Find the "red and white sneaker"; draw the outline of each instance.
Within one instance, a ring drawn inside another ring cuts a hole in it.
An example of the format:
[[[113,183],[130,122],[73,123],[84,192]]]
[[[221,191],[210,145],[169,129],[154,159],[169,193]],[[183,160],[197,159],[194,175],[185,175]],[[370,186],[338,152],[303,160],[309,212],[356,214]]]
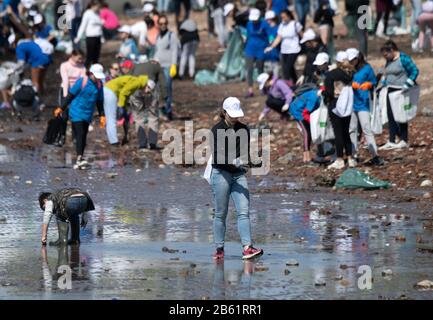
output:
[[[258,249],[251,246],[250,246],[245,250],[244,250],[242,255],[242,259],[245,260],[251,259],[259,256],[263,254],[264,253],[262,249]]]
[[[218,248],[213,256],[213,259],[216,260],[220,260],[224,259],[224,249],[222,249]]]

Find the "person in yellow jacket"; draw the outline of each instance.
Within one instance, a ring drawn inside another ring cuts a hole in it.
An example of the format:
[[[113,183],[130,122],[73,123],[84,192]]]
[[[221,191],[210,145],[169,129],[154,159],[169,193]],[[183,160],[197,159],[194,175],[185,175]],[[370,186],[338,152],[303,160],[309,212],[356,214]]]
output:
[[[113,145],[119,145],[117,134],[116,120],[124,118],[124,136],[122,144],[126,144],[128,141],[128,133],[129,119],[126,107],[129,97],[133,95],[138,90],[145,89],[148,83],[148,79],[147,75],[139,76],[124,75],[111,80],[104,85],[104,110],[106,117],[106,129],[109,142]]]

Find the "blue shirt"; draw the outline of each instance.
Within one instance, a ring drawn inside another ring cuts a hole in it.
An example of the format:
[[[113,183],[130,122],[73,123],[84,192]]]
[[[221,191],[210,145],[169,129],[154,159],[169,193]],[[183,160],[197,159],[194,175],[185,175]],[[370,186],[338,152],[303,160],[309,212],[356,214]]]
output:
[[[288,0],[272,0],[271,10],[275,12],[277,16],[284,10],[287,9],[288,5]]]
[[[3,0],[3,9],[6,9],[9,4],[12,8],[15,14],[17,15],[19,14],[18,7],[20,0]]]
[[[39,31],[35,32],[36,37],[38,38],[47,39],[50,35],[51,32],[53,28],[49,25],[45,25],[43,29]]]
[[[274,27],[270,26],[266,21],[266,31],[268,38],[269,46],[274,41],[277,36],[278,30],[278,25],[272,26]],[[275,48],[270,52],[265,54],[265,61],[272,61],[276,62],[280,60],[280,46],[279,46]]]
[[[103,103],[104,98],[103,95],[103,85],[101,81],[100,86],[89,78],[87,78],[87,84],[83,87],[84,78],[79,78],[76,82],[73,87],[69,91],[69,93],[75,96],[70,105],[69,115],[72,122],[76,122],[85,121],[91,124],[95,107],[97,103]]]
[[[258,23],[254,23],[251,21],[248,22],[247,27],[247,39],[244,51],[246,57],[250,57],[255,58],[259,60],[264,60],[265,56],[264,50],[269,45],[266,29],[268,28],[266,27],[267,23],[261,19]]]
[[[353,108],[355,112],[364,111],[370,111],[370,90],[363,90],[357,89],[359,90],[354,90],[354,101]],[[376,84],[376,77],[373,68],[367,63],[359,70],[355,73],[353,77],[353,81],[361,85],[366,82],[370,82],[374,87]]]
[[[18,42],[16,49],[17,61],[23,61],[28,64],[30,64],[32,68],[40,68],[45,66],[51,63],[51,59],[48,55],[44,54],[38,44],[31,40],[22,40]]]
[[[300,121],[304,120],[303,113],[306,108],[310,113],[317,108],[320,104],[320,99],[317,95],[318,90],[314,89],[305,92],[295,97],[291,103],[289,109],[290,114],[297,120]]]

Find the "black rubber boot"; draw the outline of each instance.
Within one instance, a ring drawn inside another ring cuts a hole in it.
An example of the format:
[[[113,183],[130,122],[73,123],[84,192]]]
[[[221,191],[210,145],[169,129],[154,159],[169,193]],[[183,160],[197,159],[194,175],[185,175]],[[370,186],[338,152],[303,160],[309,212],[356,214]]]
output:
[[[69,224],[70,223],[59,220],[57,220],[58,232],[58,240],[57,240],[53,242],[49,242],[49,245],[52,246],[62,246],[67,244],[68,242],[68,238]]]
[[[71,227],[71,238],[68,242],[68,245],[79,245],[80,243],[80,220],[78,215],[75,215],[74,217],[70,219]]]

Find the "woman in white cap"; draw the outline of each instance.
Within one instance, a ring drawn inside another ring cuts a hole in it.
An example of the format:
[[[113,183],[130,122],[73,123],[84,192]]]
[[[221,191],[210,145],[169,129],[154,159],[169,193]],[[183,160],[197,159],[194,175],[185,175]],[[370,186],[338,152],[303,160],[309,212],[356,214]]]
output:
[[[221,115],[221,120],[212,128],[213,142],[213,160],[212,171],[210,181],[214,197],[215,213],[213,226],[214,238],[216,249],[214,259],[219,260],[224,258],[224,250],[226,226],[226,221],[228,213],[229,200],[232,198],[236,209],[238,228],[243,248],[242,259],[250,259],[259,256],[263,254],[263,250],[254,248],[251,236],[251,224],[249,214],[249,192],[247,180],[245,175],[250,164],[250,135],[248,127],[239,121],[244,115],[239,99],[234,97],[230,97],[224,100]]]
[[[275,40],[278,34],[278,18],[274,11],[268,10],[265,14],[265,19],[267,26],[267,32],[268,40],[270,44]],[[265,54],[265,62],[269,63],[272,71],[275,76],[278,76],[280,71],[280,51],[278,46],[271,51]]]
[[[266,22],[261,19],[261,15],[260,10],[255,8],[251,8],[249,14],[249,21],[247,25],[247,38],[244,50],[246,68],[247,70],[247,75],[248,91],[245,97],[251,97],[254,95],[253,90],[253,75],[254,67],[256,66],[259,72],[262,73],[264,68],[265,53],[264,50],[268,44],[267,27]]]
[[[294,15],[288,10],[281,11],[281,23],[278,30],[278,36],[270,46],[264,50],[268,53],[281,44],[281,59],[283,78],[287,80],[291,80],[296,83],[297,79],[297,76],[295,68],[295,62],[301,50],[301,47],[299,42],[302,37],[302,32],[303,28],[302,24],[295,20]]]
[[[337,101],[344,87],[351,85],[354,70],[353,66],[349,63],[347,55],[345,51],[339,51],[336,56],[337,67],[326,74],[325,83],[325,89],[323,93],[324,99],[329,111],[329,115],[335,135],[335,141],[337,156],[336,161],[327,168],[339,170],[345,167],[344,157],[347,157],[349,167],[356,167],[356,162],[352,157],[352,143],[350,137],[349,129],[352,111],[347,108],[343,111],[337,108]]]
[[[94,112],[96,105],[100,118],[100,124],[101,128],[105,127],[104,102],[103,85],[102,81],[105,77],[103,66],[99,64],[96,64],[91,66],[86,76],[79,79],[76,82],[69,90],[68,96],[64,100],[61,106],[54,111],[55,116],[61,116],[69,105],[69,118],[72,124],[73,135],[75,139],[77,159],[73,169],[83,169],[87,167],[88,163],[84,158],[84,153],[86,145],[87,135],[89,126],[92,121]]]
[[[314,63],[317,57],[320,53],[324,53],[327,55],[325,56],[322,55],[319,61],[321,61],[326,57],[326,63],[329,64],[329,57],[326,52],[327,50],[320,38],[316,34],[313,29],[309,28],[304,33],[300,43],[304,45],[304,52],[306,56],[306,60],[304,68],[303,75],[297,80],[297,85],[310,82],[316,82],[315,76],[316,76],[315,72],[318,65]]]
[[[86,60],[85,64],[87,68],[88,67],[93,64],[97,64],[99,61],[102,43],[103,31],[103,27],[104,23],[99,15],[99,11],[101,7],[101,2],[98,0],[92,0],[89,4],[87,9],[84,14],[76,37],[73,42],[76,44],[80,43],[82,37],[85,36],[86,42]]]
[[[370,98],[376,84],[376,76],[372,67],[365,60],[364,55],[354,48],[350,48],[346,50],[349,62],[354,66],[356,71],[353,77],[352,87],[354,91],[354,95],[353,112],[350,127],[350,135],[354,150],[353,151],[355,158],[358,158],[359,143],[358,142],[358,126],[360,125],[368,146],[372,159],[365,163],[368,165],[384,165],[383,159],[378,156],[378,150],[373,132],[372,132],[370,120]]]
[[[138,58],[140,54],[136,43],[135,40],[132,35],[132,31],[130,26],[128,25],[124,25],[118,29],[119,35],[120,40],[122,40],[122,43],[119,49],[119,51],[116,57],[116,58],[121,59],[123,59],[134,60]]]

